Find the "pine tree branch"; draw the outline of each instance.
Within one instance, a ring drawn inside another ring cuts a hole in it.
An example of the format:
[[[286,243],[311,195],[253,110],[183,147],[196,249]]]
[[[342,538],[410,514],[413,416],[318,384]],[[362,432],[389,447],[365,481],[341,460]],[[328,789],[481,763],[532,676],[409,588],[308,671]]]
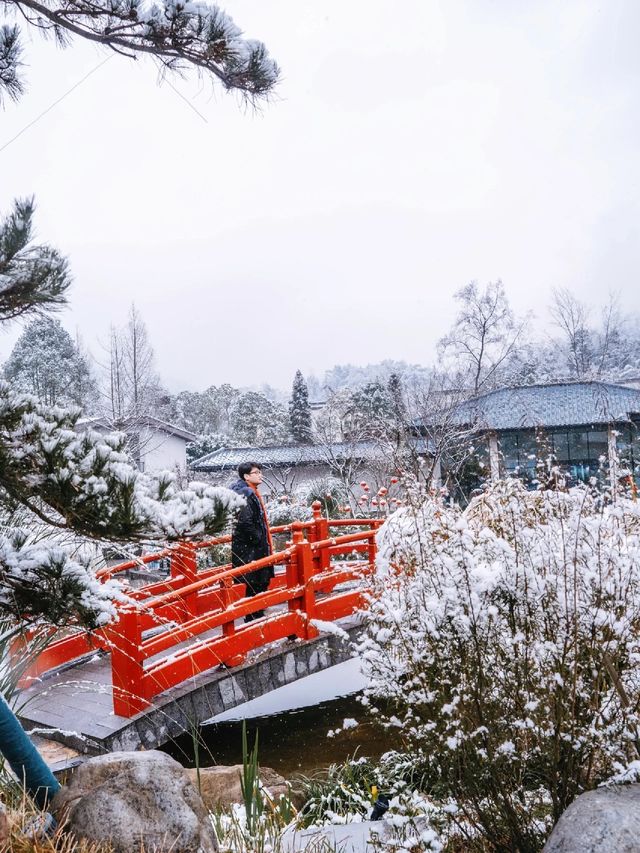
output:
[[[18,7],[32,25],[42,29],[53,29],[58,39],[63,41],[65,32],[96,42],[133,58],[141,54],[149,54],[158,58],[168,70],[179,71],[190,64],[213,75],[229,90],[236,90],[253,103],[269,94],[278,82],[280,74],[278,66],[270,57],[263,43],[242,37],[242,32],[218,6],[174,0],[145,7],[138,0],[112,0],[108,3],[93,3],[88,0],[63,0],[57,3],[34,0],[8,0]]]
[[[73,559],[61,548],[56,546],[43,548],[41,544],[29,544],[27,534],[18,529],[10,536],[0,536],[0,614],[22,624],[27,624],[43,617],[49,622],[56,625],[80,624],[91,629],[105,624],[115,615],[114,600],[123,596],[114,582],[99,583],[88,567]]]
[[[46,523],[93,538],[132,541],[149,538],[171,540],[216,535],[225,527],[239,504],[235,494],[226,489],[194,484],[186,489],[179,489],[173,476],[165,472],[156,476],[145,475],[136,468],[124,450],[125,436],[121,434],[101,435],[92,431],[77,432],[75,428],[80,411],[55,409],[39,405],[35,400],[12,392],[7,383],[0,382],[0,487],[15,501],[27,507]]]
[[[22,51],[19,41],[19,31],[17,26],[5,26],[0,26],[0,102],[3,88],[12,99],[16,100],[24,93],[24,86],[19,76],[19,70],[22,65],[21,59]]]
[[[72,282],[67,261],[54,249],[45,245],[31,245],[32,231],[32,220],[35,209],[34,198],[15,200],[13,211],[0,223],[0,321],[14,319],[34,311],[54,309],[66,303],[66,292]]]

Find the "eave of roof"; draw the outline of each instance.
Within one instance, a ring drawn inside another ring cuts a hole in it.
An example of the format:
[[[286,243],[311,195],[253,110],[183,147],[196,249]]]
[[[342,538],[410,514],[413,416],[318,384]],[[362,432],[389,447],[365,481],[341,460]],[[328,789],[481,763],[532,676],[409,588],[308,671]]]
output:
[[[601,425],[624,422],[640,411],[640,390],[613,383],[592,381],[584,382],[538,384],[497,389],[463,402],[457,406],[455,419],[459,425],[473,426],[483,429],[501,431],[541,427],[549,429],[572,426]]]
[[[293,467],[331,464],[332,460],[352,458],[359,458],[364,461],[384,458],[386,454],[385,448],[377,442],[343,442],[330,445],[306,444],[265,447],[220,448],[194,461],[190,466],[192,471],[207,472],[223,471],[235,468],[242,462],[255,460],[266,467]],[[426,442],[422,439],[414,440],[419,453],[427,452]]]
[[[182,439],[189,443],[197,440],[198,436],[192,432],[161,420],[152,416],[145,416],[138,418],[133,418],[117,426],[109,422],[108,418],[100,417],[83,418],[77,421],[77,426],[91,427],[110,431],[127,433],[134,427],[144,426],[156,429],[156,430]]]

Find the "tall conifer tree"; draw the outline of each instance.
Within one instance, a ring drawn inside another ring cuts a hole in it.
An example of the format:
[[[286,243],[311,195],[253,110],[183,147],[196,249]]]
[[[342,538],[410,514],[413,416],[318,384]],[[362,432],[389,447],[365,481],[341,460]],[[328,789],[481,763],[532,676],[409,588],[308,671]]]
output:
[[[3,369],[4,377],[11,382],[13,388],[36,396],[39,402],[49,405],[77,405],[83,407],[95,397],[95,385],[90,364],[78,345],[57,319],[43,315],[30,322],[16,343]]]
[[[289,415],[291,435],[296,442],[301,443],[310,443],[312,440],[312,430],[311,411],[308,396],[308,390],[306,382],[300,370],[297,371],[294,378],[292,389],[292,394],[289,404]]]

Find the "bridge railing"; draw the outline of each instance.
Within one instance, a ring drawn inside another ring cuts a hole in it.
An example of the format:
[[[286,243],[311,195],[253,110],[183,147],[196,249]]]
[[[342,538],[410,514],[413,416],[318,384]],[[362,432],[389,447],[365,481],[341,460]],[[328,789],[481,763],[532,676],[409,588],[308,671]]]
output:
[[[264,559],[234,569],[228,565],[198,568],[198,551],[230,542],[229,535],[198,543],[183,542],[161,552],[105,569],[101,573],[103,580],[135,566],[170,557],[169,578],[128,592],[128,602],[118,605],[118,619],[107,628],[92,633],[78,632],[54,642],[41,654],[25,675],[27,680],[98,649],[111,653],[114,713],[128,718],[144,710],[155,696],[218,665],[234,666],[243,662],[248,652],[287,637],[311,638],[319,633],[314,621],[330,621],[350,614],[363,604],[363,584],[343,585],[363,578],[373,570],[375,558],[375,532],[381,521],[377,519],[327,519],[322,516],[319,504],[314,504],[314,518],[310,521],[271,528],[274,533],[283,532],[292,534],[286,548]],[[240,574],[273,565],[275,574],[267,591],[249,598],[244,597],[245,585],[233,581]],[[279,608],[270,614],[244,623],[244,617],[271,608]],[[361,528],[355,532],[332,536],[333,528]]]

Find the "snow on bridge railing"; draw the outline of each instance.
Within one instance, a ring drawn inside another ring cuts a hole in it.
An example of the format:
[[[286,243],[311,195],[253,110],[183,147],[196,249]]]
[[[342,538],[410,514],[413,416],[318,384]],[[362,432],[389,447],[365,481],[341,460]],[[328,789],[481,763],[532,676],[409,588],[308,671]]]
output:
[[[198,552],[231,542],[230,535],[198,543],[181,542],[174,547],[102,570],[99,575],[104,580],[132,568],[168,557],[170,561],[169,578],[127,591],[128,601],[118,605],[118,621],[93,633],[78,631],[50,644],[23,676],[21,687],[45,672],[98,649],[111,653],[114,713],[128,718],[146,709],[156,695],[218,665],[234,666],[243,662],[248,652],[287,637],[311,638],[319,634],[313,620],[330,621],[349,615],[364,603],[362,583],[354,588],[339,589],[346,582],[362,579],[373,570],[376,550],[375,533],[381,519],[327,519],[321,515],[319,502],[313,505],[313,520],[271,528],[273,533],[291,533],[291,539],[284,550],[244,566],[233,568],[229,565],[198,568]],[[270,565],[276,571],[267,591],[250,598],[244,597],[245,584],[234,583],[234,577]],[[271,614],[237,625],[239,619],[270,608],[280,608]],[[357,531],[332,537],[331,528],[363,528]],[[365,559],[345,559],[362,554]]]

